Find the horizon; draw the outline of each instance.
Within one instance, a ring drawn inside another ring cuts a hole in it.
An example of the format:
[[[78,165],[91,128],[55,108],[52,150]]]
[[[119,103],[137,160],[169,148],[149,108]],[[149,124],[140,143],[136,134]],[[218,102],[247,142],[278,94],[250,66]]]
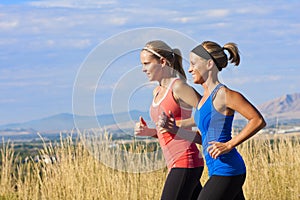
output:
[[[149,116],[143,116],[145,120],[149,117],[150,117],[149,112],[149,110],[144,110],[132,109],[134,110],[123,111],[116,113],[103,113],[96,115],[85,115],[75,114],[71,112],[67,112],[55,113],[51,115],[45,116],[38,118],[20,122],[15,122],[3,124],[0,124],[0,127],[3,126],[19,124],[28,123],[36,121],[44,120],[62,115],[70,115],[74,118],[74,123],[76,123],[76,117],[97,117],[95,118],[106,116],[110,116],[114,117],[115,123],[116,124],[118,124],[118,119],[117,115],[123,115],[127,113],[129,113],[133,114],[133,112],[143,113],[147,113]],[[296,95],[299,96],[300,94],[298,91],[297,93],[287,94],[284,95],[265,102],[257,106],[259,110],[264,106],[269,105],[269,103],[278,103],[278,100],[282,100],[282,98],[288,96],[292,95]],[[130,114],[127,122],[132,121],[138,121],[138,119],[132,119]],[[243,120],[237,112],[235,120]],[[268,117],[266,115],[266,120],[273,120],[274,116]],[[299,117],[294,118],[298,120]],[[284,118],[283,116],[283,120],[287,120]],[[282,114],[281,112],[277,114]],[[296,99],[299,97],[295,97]],[[263,115],[266,113],[262,113]],[[282,115],[281,117],[278,118],[282,118]],[[151,118],[147,119],[150,120],[150,119]]]
[[[12,123],[19,123],[51,116],[62,113],[98,115],[135,110],[147,111],[152,99],[152,89],[156,83],[148,83],[146,75],[141,72],[138,54],[145,41],[154,37],[164,40],[173,47],[180,47],[184,56],[184,66],[186,73],[189,64],[187,55],[190,49],[204,40],[211,40],[223,45],[228,42],[233,42],[237,43],[241,53],[241,64],[237,67],[230,65],[220,73],[220,80],[230,88],[239,91],[251,102],[256,106],[288,94],[299,93],[300,81],[298,77],[300,60],[298,53],[300,49],[300,27],[298,10],[300,2],[293,0],[288,1],[276,0],[269,4],[264,2],[231,0],[217,3],[211,2],[195,2],[183,1],[181,6],[176,6],[170,1],[164,1],[159,4],[152,2],[142,5],[136,0],[126,3],[117,0],[105,1],[92,0],[80,3],[74,0],[51,1],[47,0],[19,0],[11,1],[5,0],[0,3],[0,49],[0,89],[1,93],[0,106],[1,110],[0,125]],[[94,54],[99,56],[89,66],[96,63],[98,68],[81,77],[82,72]],[[104,59],[122,48],[122,54],[115,55],[105,66]],[[196,90],[202,93],[202,87],[191,83],[191,76],[187,73],[188,81]],[[77,94],[77,86],[83,86],[89,93],[81,91]],[[129,32],[133,35],[129,40],[124,40]],[[89,82],[90,76],[94,76],[94,82]],[[77,103],[88,101],[78,107]],[[103,46],[107,52],[99,51]],[[97,71],[101,66],[103,71]],[[158,35],[157,30],[161,31]]]

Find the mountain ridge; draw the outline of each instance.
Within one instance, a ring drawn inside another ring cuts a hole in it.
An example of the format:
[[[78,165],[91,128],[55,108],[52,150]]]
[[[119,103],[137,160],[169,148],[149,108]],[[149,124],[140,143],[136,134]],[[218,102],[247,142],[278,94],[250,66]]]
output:
[[[272,118],[276,117],[284,119],[300,119],[300,93],[294,93],[292,94],[287,94],[264,103],[258,106],[258,108],[266,118]]]
[[[105,114],[96,116],[92,116],[74,115],[70,113],[61,113],[47,117],[33,120],[21,123],[12,123],[0,125],[0,131],[12,131],[14,130],[19,131],[19,129],[28,129],[37,131],[42,132],[69,130],[76,128],[82,129],[97,128],[100,126],[106,126],[118,123],[122,123],[130,121],[138,120],[139,116],[143,116],[146,120],[150,120],[149,113],[145,111],[132,110],[128,112],[122,112],[114,114]]]
[[[0,134],[6,134],[14,132],[24,133],[29,132],[27,133],[31,133],[35,131],[39,132],[56,131],[71,130],[75,128],[84,129],[96,128],[103,127],[117,127],[122,124],[127,127],[134,126],[134,121],[138,121],[139,116],[143,116],[147,121],[150,120],[149,111],[143,111],[133,110],[128,112],[123,112],[112,114],[106,114],[95,116],[90,116],[74,115],[70,113],[61,113],[47,117],[26,122],[20,123],[12,123],[8,124],[0,125]],[[287,94],[269,101],[257,106],[258,110],[262,113],[266,120],[275,118],[283,120],[286,119],[300,119],[300,93],[296,93],[292,94]],[[236,115],[235,119],[241,119],[241,116]]]

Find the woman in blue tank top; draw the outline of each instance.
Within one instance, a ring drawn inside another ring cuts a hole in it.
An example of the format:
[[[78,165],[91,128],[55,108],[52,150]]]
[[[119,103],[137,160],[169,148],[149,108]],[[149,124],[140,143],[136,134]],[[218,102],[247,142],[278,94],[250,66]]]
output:
[[[193,49],[190,54],[190,66],[189,71],[192,75],[194,83],[203,85],[204,90],[204,94],[197,107],[194,116],[194,121],[201,133],[202,139],[203,153],[209,173],[209,179],[204,186],[197,200],[206,200],[210,199],[217,200],[245,199],[242,188],[246,177],[246,168],[243,159],[236,149],[237,146],[255,134],[266,125],[262,116],[256,108],[240,93],[232,90],[221,84],[218,78],[218,74],[229,62],[239,66],[240,60],[239,52],[236,44],[232,43],[226,43],[223,48],[217,43],[209,41],[205,41]],[[169,117],[166,115],[160,117],[159,125],[163,128],[178,134],[188,134],[188,130],[178,128],[171,112]],[[235,111],[238,112],[248,120],[247,124],[236,136],[232,137],[232,123]],[[229,60],[225,53],[225,49],[229,54]]]

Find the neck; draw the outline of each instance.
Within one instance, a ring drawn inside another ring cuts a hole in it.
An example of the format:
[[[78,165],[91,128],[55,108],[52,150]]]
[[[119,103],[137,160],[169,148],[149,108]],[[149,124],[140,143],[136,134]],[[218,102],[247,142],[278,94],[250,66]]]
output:
[[[202,84],[204,89],[204,92],[208,92],[210,94],[213,90],[220,82],[218,79],[218,78],[217,74],[213,75],[214,74],[210,74],[205,82]]]
[[[163,87],[167,88],[172,78],[175,78],[173,77],[169,76],[171,77],[167,77],[163,78],[159,81],[159,85]]]

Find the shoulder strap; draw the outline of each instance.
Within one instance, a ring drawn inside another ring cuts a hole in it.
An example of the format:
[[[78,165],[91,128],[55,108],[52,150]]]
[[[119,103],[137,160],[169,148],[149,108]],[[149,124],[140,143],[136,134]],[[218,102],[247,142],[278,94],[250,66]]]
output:
[[[214,88],[214,89],[211,94],[212,99],[214,99],[215,96],[218,91],[221,87],[226,86],[220,83]]]
[[[176,81],[180,79],[181,78],[174,78],[170,83],[168,87],[168,91],[170,88],[172,91],[173,86]]]

